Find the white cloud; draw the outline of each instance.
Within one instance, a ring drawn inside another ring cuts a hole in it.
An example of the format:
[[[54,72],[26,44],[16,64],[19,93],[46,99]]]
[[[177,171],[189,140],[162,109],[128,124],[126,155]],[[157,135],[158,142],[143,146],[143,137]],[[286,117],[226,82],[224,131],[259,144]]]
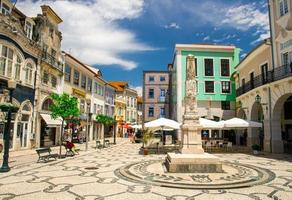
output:
[[[232,7],[227,10],[226,17],[222,22],[222,24],[225,24],[236,28],[240,30],[245,31],[249,30],[252,28],[256,28],[257,30],[253,35],[258,37],[259,38],[254,41],[251,43],[255,43],[267,38],[270,36],[269,29],[269,22],[268,13],[263,11],[262,11],[256,7],[256,4],[252,3],[254,4],[248,4]]]
[[[76,1],[67,0],[59,1],[25,0],[21,0],[16,5],[19,9],[29,16],[36,16],[36,14],[41,12],[40,5],[45,4],[50,5],[59,16],[63,19],[63,23],[59,25],[63,36],[62,47],[63,50],[68,51],[85,63],[93,65],[95,64],[106,65],[116,64],[127,70],[134,69],[138,64],[131,60],[123,58],[121,55],[125,53],[130,53],[138,51],[145,51],[156,50],[156,49],[138,41],[134,33],[126,29],[122,28],[119,24],[119,20],[129,20],[137,18],[142,14],[144,6],[144,0],[110,0],[92,0],[86,3],[80,0]]]
[[[223,39],[213,39],[214,44],[215,43],[219,43],[223,41]]]
[[[181,28],[177,23],[173,22],[167,25],[164,25],[164,28],[169,29],[180,29]]]
[[[142,86],[135,86],[137,87],[133,86],[131,86],[129,87],[137,91],[138,95],[138,96],[142,96],[142,89],[143,91]]]
[[[203,39],[203,41],[205,41],[210,40],[210,36],[205,36]]]
[[[218,31],[218,26],[222,30],[231,28],[239,30],[241,32],[247,32],[259,30],[259,31],[254,37],[259,40],[269,35],[269,28],[267,7],[266,0],[260,0],[249,3],[244,3],[247,1],[225,1],[203,0],[199,1],[191,0],[185,0],[183,4],[175,0],[165,0],[161,1],[153,0],[144,1],[151,5],[153,11],[150,15],[156,20],[164,20],[169,18],[174,19],[181,25],[198,28],[213,25],[212,30],[213,32]],[[230,38],[237,38],[235,37],[231,34]],[[161,12],[161,8],[164,8],[163,12]],[[197,10],[194,12],[194,7]],[[194,23],[194,18],[197,21]],[[199,34],[196,35],[198,38]]]

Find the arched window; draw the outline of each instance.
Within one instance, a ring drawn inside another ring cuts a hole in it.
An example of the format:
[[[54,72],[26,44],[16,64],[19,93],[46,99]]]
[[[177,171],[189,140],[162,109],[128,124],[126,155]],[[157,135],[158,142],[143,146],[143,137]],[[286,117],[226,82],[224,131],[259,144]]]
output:
[[[22,111],[29,111],[27,112],[31,111],[31,109],[29,105],[27,104],[25,104],[22,109]]]
[[[13,54],[13,50],[12,49],[7,47],[8,46],[2,46],[1,56],[0,67],[0,74],[5,76],[6,74],[6,76],[11,77],[12,73]]]
[[[42,109],[43,110],[49,111],[49,108],[53,103],[52,99],[47,99],[43,102]]]
[[[0,60],[0,75],[6,76],[12,78],[10,77],[14,77],[17,80],[21,79],[20,78],[20,72],[21,64],[22,60],[19,54],[13,50],[13,49],[3,45],[1,46],[0,44],[0,53],[1,51]]]
[[[31,63],[27,63],[25,69],[25,82],[28,84],[32,84],[32,78],[33,68]]]

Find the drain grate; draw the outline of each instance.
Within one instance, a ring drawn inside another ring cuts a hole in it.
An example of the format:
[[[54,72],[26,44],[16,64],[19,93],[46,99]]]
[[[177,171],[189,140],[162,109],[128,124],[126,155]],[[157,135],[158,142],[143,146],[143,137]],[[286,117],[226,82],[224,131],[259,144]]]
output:
[[[100,168],[96,167],[92,166],[94,167],[86,167],[83,169],[88,170],[96,170]]]

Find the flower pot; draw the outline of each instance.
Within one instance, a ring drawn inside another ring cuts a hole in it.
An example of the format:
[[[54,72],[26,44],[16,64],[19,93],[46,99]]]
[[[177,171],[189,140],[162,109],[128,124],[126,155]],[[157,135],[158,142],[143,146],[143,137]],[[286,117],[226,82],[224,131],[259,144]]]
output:
[[[147,148],[146,150],[145,147],[143,151],[144,155],[148,155],[149,152]]]
[[[257,150],[253,150],[253,154],[256,155],[260,154],[259,153],[259,151]]]

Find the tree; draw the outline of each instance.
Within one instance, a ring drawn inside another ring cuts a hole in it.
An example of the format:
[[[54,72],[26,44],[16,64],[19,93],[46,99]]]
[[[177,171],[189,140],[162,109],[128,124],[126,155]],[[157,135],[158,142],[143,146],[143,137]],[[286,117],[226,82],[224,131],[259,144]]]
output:
[[[51,96],[53,103],[49,108],[49,109],[51,112],[51,117],[54,119],[61,118],[62,120],[61,133],[59,141],[60,145],[59,156],[61,156],[61,152],[64,124],[65,121],[73,119],[74,117],[78,117],[80,113],[78,106],[78,102],[77,98],[69,95],[65,93],[61,94],[52,93]]]
[[[97,122],[102,124],[106,126],[108,126],[112,125],[116,123],[116,120],[114,118],[101,114],[100,114],[96,116],[96,120]],[[104,136],[104,133],[103,134]],[[103,138],[104,140],[104,137]]]

